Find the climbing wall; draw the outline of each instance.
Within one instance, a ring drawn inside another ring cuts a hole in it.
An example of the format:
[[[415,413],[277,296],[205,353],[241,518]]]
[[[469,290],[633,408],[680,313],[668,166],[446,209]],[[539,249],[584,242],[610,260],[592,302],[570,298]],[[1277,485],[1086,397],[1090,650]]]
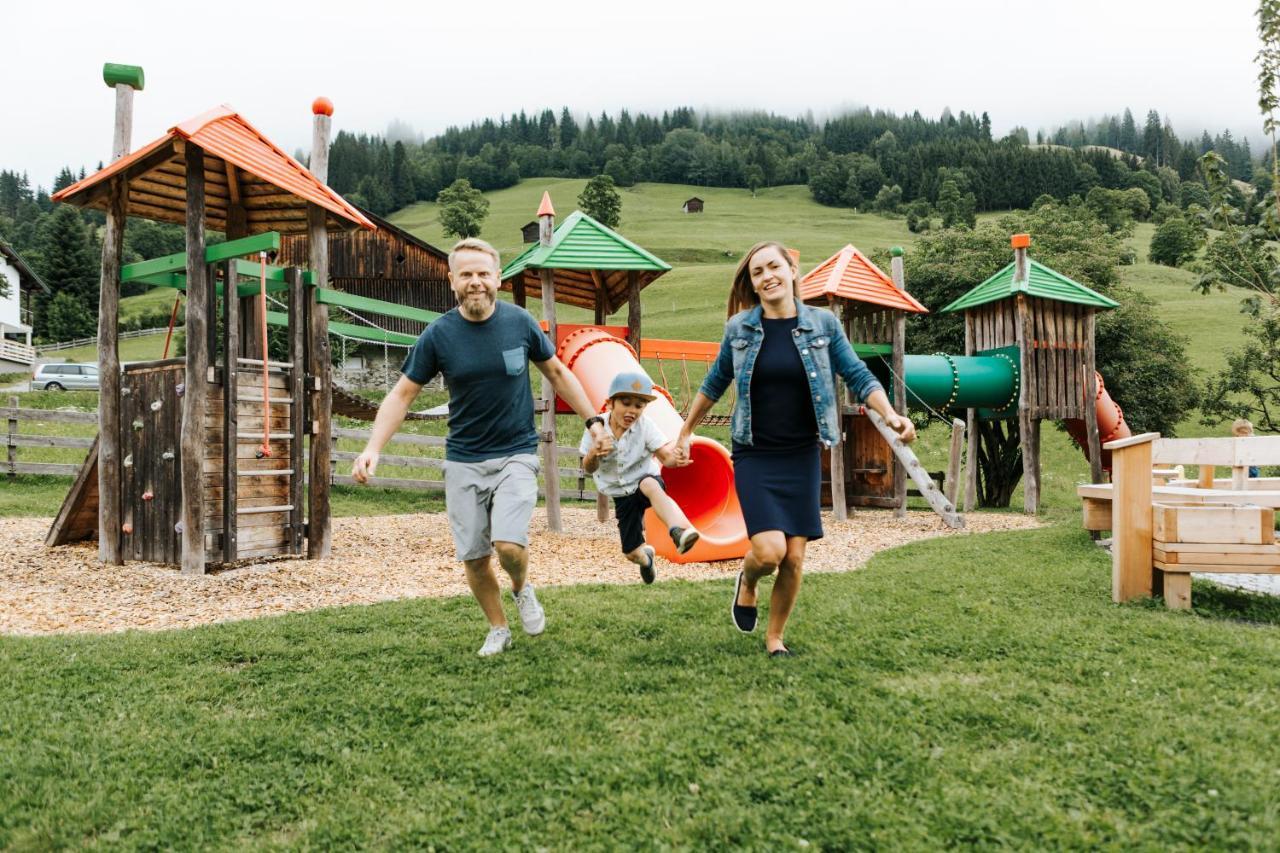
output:
[[[177,526],[181,516],[180,436],[183,403],[178,392],[185,375],[183,360],[177,359],[125,366],[122,382],[121,429],[122,554],[125,559],[173,563],[181,562],[181,537]]]

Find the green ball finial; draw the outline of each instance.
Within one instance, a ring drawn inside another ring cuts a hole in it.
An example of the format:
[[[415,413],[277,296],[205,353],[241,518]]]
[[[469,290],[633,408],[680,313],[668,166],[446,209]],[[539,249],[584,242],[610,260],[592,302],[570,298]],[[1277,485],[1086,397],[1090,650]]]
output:
[[[892,257],[902,257],[904,254],[904,249],[900,246],[894,246],[890,248],[890,253]]]
[[[145,80],[143,70],[140,66],[136,66],[113,63],[105,63],[103,67],[103,79],[107,86],[113,88],[119,84],[125,84],[138,91],[143,91]]]

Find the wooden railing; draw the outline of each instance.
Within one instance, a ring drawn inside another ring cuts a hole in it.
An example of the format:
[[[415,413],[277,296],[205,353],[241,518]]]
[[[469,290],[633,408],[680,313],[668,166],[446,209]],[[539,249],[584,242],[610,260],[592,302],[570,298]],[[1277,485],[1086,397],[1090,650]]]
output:
[[[93,436],[70,436],[42,435],[30,426],[40,423],[97,424],[97,414],[93,412],[82,412],[18,408],[17,396],[11,396],[7,407],[0,408],[0,417],[7,421],[7,430],[5,434],[6,462],[3,470],[12,477],[18,474],[75,475],[81,468],[81,463],[23,462],[18,460],[19,447],[54,447],[87,449],[93,445]],[[27,428],[22,428],[22,421],[27,421]]]
[[[35,350],[32,346],[16,341],[0,338],[0,359],[31,365],[35,359]]]

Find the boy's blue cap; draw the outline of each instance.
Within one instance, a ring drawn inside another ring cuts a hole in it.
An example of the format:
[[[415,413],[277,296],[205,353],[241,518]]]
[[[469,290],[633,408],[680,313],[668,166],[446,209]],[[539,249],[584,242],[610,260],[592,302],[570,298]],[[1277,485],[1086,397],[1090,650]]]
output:
[[[625,394],[643,398],[649,401],[656,399],[652,381],[642,372],[629,372],[618,373],[613,380],[609,389],[608,398],[612,399],[617,396]]]

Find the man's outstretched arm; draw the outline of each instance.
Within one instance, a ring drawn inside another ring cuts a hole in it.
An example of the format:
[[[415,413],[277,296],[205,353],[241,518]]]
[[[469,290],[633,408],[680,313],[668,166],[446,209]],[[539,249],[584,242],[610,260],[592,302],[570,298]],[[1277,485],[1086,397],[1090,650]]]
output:
[[[410,407],[423,387],[402,375],[395,385],[380,404],[373,426],[370,438],[364,449],[353,463],[352,476],[357,482],[365,483],[375,474],[381,449],[385,446],[402,424]]]

